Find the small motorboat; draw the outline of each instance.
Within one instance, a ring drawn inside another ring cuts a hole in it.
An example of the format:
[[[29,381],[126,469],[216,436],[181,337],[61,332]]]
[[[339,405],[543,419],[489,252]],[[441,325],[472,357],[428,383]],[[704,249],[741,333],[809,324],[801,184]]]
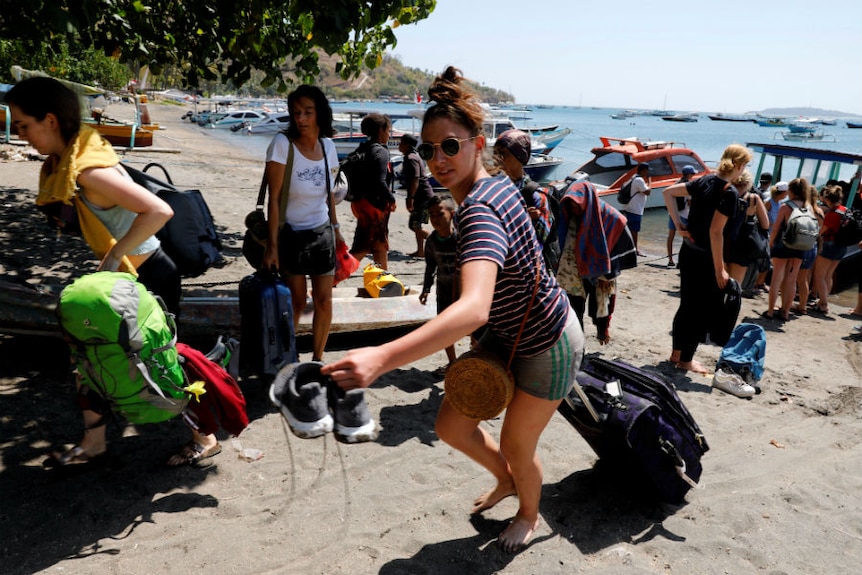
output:
[[[672,115],[662,116],[662,120],[666,121],[683,122],[698,122],[698,115],[694,113],[678,113]]]
[[[816,129],[801,131],[795,131],[791,130],[778,132],[773,139],[781,139],[789,141],[813,141],[838,142],[834,135],[825,133],[823,129]]]
[[[665,208],[662,192],[665,188],[677,182],[682,176],[683,167],[690,166],[695,169],[695,178],[711,172],[699,155],[683,145],[678,145],[673,142],[641,140],[635,137],[625,138],[601,137],[601,146],[592,149],[593,158],[581,166],[565,178],[565,182],[557,182],[562,186],[570,182],[587,180],[593,183],[600,198],[618,208],[622,207],[616,200],[619,189],[636,174],[638,164],[645,163],[650,165],[650,185],[652,192],[647,198],[646,208]]]
[[[286,112],[268,114],[265,118],[256,122],[239,124],[238,126],[230,129],[234,131],[241,131],[248,134],[275,134],[286,130],[290,121],[290,114]]]
[[[218,129],[231,128],[236,125],[244,124],[251,125],[264,119],[267,117],[265,113],[255,110],[238,110],[228,113],[214,120],[211,118],[207,124],[209,127]]]

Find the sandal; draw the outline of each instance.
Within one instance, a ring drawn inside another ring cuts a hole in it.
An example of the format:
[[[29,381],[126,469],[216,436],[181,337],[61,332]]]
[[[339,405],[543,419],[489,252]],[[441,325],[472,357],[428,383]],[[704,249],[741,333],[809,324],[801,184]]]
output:
[[[207,449],[193,440],[188,443],[177,453],[171,456],[165,464],[170,467],[179,467],[185,465],[190,465],[196,467],[205,467],[212,464],[211,458],[221,453],[222,447],[218,442],[213,446]]]
[[[47,468],[54,468],[97,463],[105,459],[108,451],[93,455],[88,455],[80,445],[76,445],[71,448],[63,452],[59,452],[55,451],[51,453],[50,457],[43,462],[43,466]]]

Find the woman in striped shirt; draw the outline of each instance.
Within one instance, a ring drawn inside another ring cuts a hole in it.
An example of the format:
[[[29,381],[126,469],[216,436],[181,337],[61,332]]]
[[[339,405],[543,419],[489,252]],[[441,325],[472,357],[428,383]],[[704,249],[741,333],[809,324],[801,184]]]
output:
[[[565,294],[544,265],[539,244],[519,191],[507,177],[491,177],[484,165],[485,138],[482,132],[483,111],[475,95],[465,88],[460,71],[450,66],[429,88],[429,97],[436,102],[424,115],[421,144],[417,149],[439,183],[448,189],[459,206],[456,218],[459,236],[458,263],[461,280],[460,297],[435,318],[413,332],[381,346],[357,349],[322,369],[344,388],[367,387],[381,374],[431,354],[484,327],[478,346],[498,351],[505,359],[514,345],[517,350],[511,368],[516,380],[515,394],[505,414],[499,445],[477,421],[460,414],[444,396],[434,429],[439,437],[490,471],[497,480],[495,487],[475,500],[472,512],[482,512],[510,495],[518,495],[520,508],[497,542],[506,551],[515,552],[529,542],[537,525],[543,473],[536,452],[537,441],[559,404],[572,387],[583,355],[584,335]]]

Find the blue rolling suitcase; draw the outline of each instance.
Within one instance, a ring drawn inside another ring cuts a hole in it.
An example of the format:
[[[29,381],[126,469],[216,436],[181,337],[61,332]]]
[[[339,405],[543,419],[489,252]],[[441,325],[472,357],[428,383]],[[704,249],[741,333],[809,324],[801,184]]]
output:
[[[259,375],[274,376],[282,364],[297,362],[297,357],[290,290],[284,282],[274,276],[258,273],[254,273],[242,279],[239,285],[239,297],[241,320],[241,363]]]
[[[661,500],[673,503],[681,503],[689,489],[696,486],[702,472],[701,457],[709,448],[703,434],[671,384],[658,375],[617,360],[608,360],[595,356],[586,356],[577,377],[577,384],[557,409],[584,438],[603,462],[629,483],[644,486]]]

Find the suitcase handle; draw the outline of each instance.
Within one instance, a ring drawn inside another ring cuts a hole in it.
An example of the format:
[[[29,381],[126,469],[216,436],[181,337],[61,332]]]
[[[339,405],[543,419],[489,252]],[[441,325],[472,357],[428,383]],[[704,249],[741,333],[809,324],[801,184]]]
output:
[[[585,407],[593,418],[597,424],[600,420],[599,415],[577,380],[575,378],[574,385],[574,389]]]

